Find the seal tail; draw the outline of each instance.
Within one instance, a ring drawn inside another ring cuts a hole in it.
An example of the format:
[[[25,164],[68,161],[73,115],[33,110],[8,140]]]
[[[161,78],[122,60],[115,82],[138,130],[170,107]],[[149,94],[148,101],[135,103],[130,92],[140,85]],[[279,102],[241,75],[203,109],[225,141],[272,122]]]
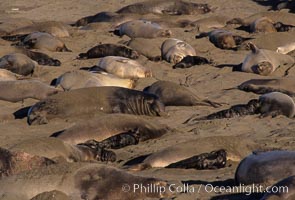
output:
[[[149,164],[141,163],[135,165],[129,166],[124,167],[124,169],[128,170],[129,171],[141,171],[152,168]]]

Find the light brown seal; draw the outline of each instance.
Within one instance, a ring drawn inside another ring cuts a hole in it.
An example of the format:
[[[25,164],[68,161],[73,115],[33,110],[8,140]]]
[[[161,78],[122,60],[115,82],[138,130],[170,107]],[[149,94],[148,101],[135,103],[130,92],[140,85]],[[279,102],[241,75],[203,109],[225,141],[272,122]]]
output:
[[[0,81],[10,81],[17,80],[17,79],[22,77],[23,76],[14,73],[8,70],[4,69],[0,69]]]

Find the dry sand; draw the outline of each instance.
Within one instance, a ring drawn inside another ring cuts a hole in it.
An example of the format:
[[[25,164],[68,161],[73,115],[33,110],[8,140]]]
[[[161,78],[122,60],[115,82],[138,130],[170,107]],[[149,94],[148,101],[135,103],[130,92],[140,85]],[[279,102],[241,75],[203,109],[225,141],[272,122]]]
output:
[[[153,70],[154,78],[141,79],[135,89],[142,89],[157,80],[168,80],[187,85],[199,96],[214,101],[225,103],[221,108],[214,108],[201,106],[189,107],[166,107],[170,117],[164,118],[155,118],[160,122],[176,129],[160,139],[148,141],[135,146],[130,146],[117,151],[119,161],[113,165],[121,167],[126,161],[136,157],[155,152],[160,149],[182,142],[206,136],[227,135],[240,139],[249,138],[264,147],[272,147],[291,150],[295,150],[295,120],[281,116],[274,118],[265,118],[261,119],[257,116],[248,116],[235,119],[226,119],[210,121],[205,121],[192,125],[183,124],[183,122],[194,114],[204,115],[227,108],[232,105],[246,103],[251,99],[259,97],[258,95],[237,90],[223,90],[234,87],[247,80],[255,78],[265,78],[258,75],[232,71],[231,65],[240,63],[248,52],[244,50],[238,51],[224,50],[216,48],[207,38],[195,39],[197,31],[185,32],[183,28],[171,28],[174,37],[186,41],[196,49],[198,55],[213,59],[216,64],[224,67],[216,67],[208,65],[195,66],[187,69],[172,69],[172,65],[164,61],[158,62],[149,61],[143,56],[139,57],[139,62]],[[56,20],[70,24],[83,17],[95,14],[101,11],[115,11],[120,8],[136,1],[132,0],[91,0],[60,0],[52,1],[42,0],[38,1],[32,0],[0,0],[0,19],[15,18],[25,18],[35,21]],[[109,32],[111,25],[103,23],[90,26],[86,29],[69,26],[70,36],[62,39],[73,52],[46,53],[61,60],[61,67],[51,67],[43,66],[33,75],[48,83],[53,79],[67,71],[95,65],[99,59],[83,60],[74,60],[77,55],[100,43],[112,43],[125,42],[130,39],[126,36],[120,38]],[[26,139],[46,137],[57,131],[62,130],[73,125],[74,121],[53,120],[48,125],[34,126],[28,126],[24,113],[18,112],[15,115],[11,114],[34,104],[37,100],[29,99],[23,102],[11,103],[0,101],[1,110],[0,117],[0,147],[8,148],[21,141]],[[140,175],[157,177],[166,179],[173,183],[188,182],[197,188],[208,183],[219,185],[233,184],[234,173],[238,162],[229,163],[225,169],[200,171],[194,170],[168,169],[151,169],[135,173]],[[196,20],[207,16],[220,15],[231,18],[236,17],[244,18],[253,14],[267,11],[269,7],[260,5],[250,0],[209,0],[205,2],[217,8],[214,12],[203,15],[183,16],[184,19]],[[212,192],[208,193],[202,190],[191,194],[178,194],[177,199],[245,199],[249,198],[236,196],[218,198],[218,194]],[[265,42],[272,41],[273,34],[261,34],[250,35],[258,40],[263,37]],[[0,56],[4,55],[9,43],[0,39]],[[280,77],[284,75],[286,68],[280,68],[270,77]],[[249,37],[249,33],[238,31],[229,26],[229,29],[244,36]],[[291,69],[288,76],[295,76],[295,71]],[[291,42],[295,41],[294,31],[290,37]],[[171,20],[178,20],[181,16],[172,16]],[[203,1],[195,0],[194,2],[204,3]]]

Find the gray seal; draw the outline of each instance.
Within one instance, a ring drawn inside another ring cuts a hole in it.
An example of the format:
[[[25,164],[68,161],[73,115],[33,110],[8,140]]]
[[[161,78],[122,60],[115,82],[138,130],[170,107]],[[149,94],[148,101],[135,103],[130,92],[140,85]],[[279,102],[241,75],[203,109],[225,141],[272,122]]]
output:
[[[50,120],[56,118],[66,118],[77,117],[81,115],[89,115],[93,116],[97,115],[101,115],[105,113],[122,113],[140,115],[158,116],[165,115],[165,111],[164,105],[155,95],[144,93],[143,92],[119,87],[106,86],[104,87],[84,88],[61,93],[51,96],[44,100],[39,102],[32,106],[28,113],[28,124],[46,124]]]

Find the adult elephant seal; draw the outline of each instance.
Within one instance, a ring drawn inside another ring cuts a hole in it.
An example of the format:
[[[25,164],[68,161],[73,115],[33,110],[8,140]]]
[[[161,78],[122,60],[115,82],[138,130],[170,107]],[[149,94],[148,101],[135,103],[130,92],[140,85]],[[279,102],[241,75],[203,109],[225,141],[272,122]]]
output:
[[[116,135],[126,132],[131,132],[136,131],[137,136],[139,141],[144,141],[150,139],[157,138],[167,133],[169,129],[167,127],[156,122],[152,122],[139,116],[130,115],[124,114],[110,114],[112,115],[101,116],[88,121],[77,124],[67,129],[52,135],[65,142],[71,144],[76,144],[83,143],[89,140],[101,141]],[[134,136],[136,134],[130,133]],[[112,120],[109,120],[111,116]]]
[[[63,74],[57,78],[55,85],[56,87],[59,86],[64,90],[66,91],[71,90],[82,88],[93,87],[110,86],[114,86],[128,88],[134,88],[135,84],[135,80],[127,79],[123,79],[108,73],[101,72],[97,72],[95,73],[82,70],[76,70],[74,71],[70,71]]]
[[[15,45],[22,46],[24,46],[29,49],[37,49],[51,51],[56,52],[54,51],[61,52],[70,52],[72,51],[68,49],[64,43],[64,42],[59,39],[48,33],[42,32],[34,32],[30,34],[29,34],[20,42]]]
[[[149,92],[147,93],[153,94],[159,97],[159,99],[163,102],[165,106],[195,106],[199,105],[204,106],[210,106],[217,107],[221,105],[213,102],[209,100],[203,100],[184,87],[170,81],[158,81],[149,86],[144,89],[144,92]]]
[[[126,172],[113,167],[100,164],[90,163],[63,163],[59,165],[54,165],[30,171],[1,179],[0,184],[0,196],[5,195],[13,195],[17,194],[23,197],[22,199],[29,199],[39,194],[47,191],[58,190],[64,193],[74,200],[80,200],[84,199],[93,200],[101,199],[110,200],[118,199],[125,200],[130,200],[156,198],[169,198],[173,197],[168,188],[169,184],[165,181],[159,179],[148,177],[142,177],[130,174]],[[162,191],[167,191],[165,192],[154,191],[148,192],[143,192],[136,188],[136,184],[142,184],[143,187],[148,187],[153,186],[158,187],[162,187]],[[121,188],[125,186],[130,187],[130,191],[127,192]]]
[[[23,54],[19,53],[13,53],[6,55],[1,58],[0,59],[0,68],[9,70],[10,71],[14,73],[15,73],[26,76],[28,75],[32,75],[34,71],[34,69],[37,65],[37,63],[29,58],[29,57]]]
[[[243,42],[253,38],[245,38],[237,35],[229,31],[224,30],[220,29],[216,29],[218,30],[214,30],[207,33],[201,33],[200,35],[196,36],[196,38],[200,38],[204,37],[209,36],[209,41],[215,45],[217,47],[223,49],[231,49],[236,50],[238,46],[240,46]]]
[[[124,23],[120,25],[115,29],[114,34],[120,36],[126,35],[131,38],[149,38],[166,37],[170,37],[172,33],[171,32],[171,31],[167,29],[163,29],[159,24],[149,21],[145,20],[133,20]]]
[[[97,67],[96,66],[90,69],[92,71],[99,70],[97,71],[102,70],[106,72],[117,76],[121,78],[139,78],[152,77],[152,73],[151,70],[143,66],[138,62],[137,61],[122,57],[116,56],[106,56],[99,61]]]
[[[295,167],[294,169],[295,161],[295,151],[269,151],[267,152],[258,152],[250,155],[241,161],[235,173],[235,180],[237,184],[246,184],[244,185],[253,184],[259,184],[269,186],[282,179],[290,176],[295,174]]]
[[[177,0],[169,1],[159,0],[161,1],[148,1],[132,4],[124,7],[118,10],[117,13],[142,14],[147,14],[151,13],[158,14],[181,15],[185,15],[204,14],[210,12],[211,10],[208,5],[209,4],[201,4],[182,1]]]
[[[295,83],[295,79],[293,78],[274,78],[272,79],[252,79],[243,83],[238,86],[238,89],[248,92],[253,92],[257,94],[263,94],[273,92],[280,92],[286,94],[290,96],[295,96],[295,89],[294,87]]]
[[[259,200],[290,200],[295,199],[295,177],[294,175],[280,181],[271,187],[275,191],[272,191],[268,193],[267,193]]]
[[[140,115],[160,116],[165,115],[164,106],[163,104],[155,95],[143,93],[144,92],[118,87],[107,86],[103,87],[84,88],[57,94],[37,103],[31,107],[28,113],[28,124],[46,124],[50,120],[56,118],[64,118],[77,117],[83,115],[92,115],[90,116],[100,115],[104,113],[120,113]]]
[[[124,57],[132,59],[136,59],[140,56],[139,55],[137,52],[130,48],[123,45],[111,44],[100,44],[90,49],[85,53],[80,53],[78,57],[76,58],[80,59],[84,59],[99,58],[107,56],[117,56]]]
[[[292,57],[288,55],[281,54],[276,52],[264,49],[260,49],[252,43],[248,43],[251,50],[251,53],[247,55],[242,63],[241,71],[250,73],[254,73],[259,74],[265,76],[267,76],[271,74],[279,67],[283,65],[289,64],[293,64],[295,63],[295,59]]]
[[[0,84],[0,89],[1,91],[0,96],[0,100],[8,101],[10,102],[14,102],[23,101],[24,99],[31,98],[41,100],[46,98],[51,95],[58,93],[60,90],[57,89],[39,81],[35,80],[17,80],[15,81],[1,81]]]
[[[175,64],[180,62],[184,57],[189,56],[196,56],[196,52],[194,48],[192,46],[185,42],[181,40],[173,38],[171,38],[164,41],[161,47],[162,58],[171,63]]]
[[[142,170],[150,168],[158,167],[162,167],[175,168],[173,167],[187,168],[186,166],[190,165],[194,165],[194,163],[202,169],[206,169],[205,165],[206,166],[210,166],[210,160],[212,161],[211,164],[216,163],[215,167],[221,166],[224,167],[227,160],[240,161],[243,157],[247,155],[255,145],[254,143],[249,141],[246,143],[238,139],[235,139],[229,136],[216,136],[212,137],[208,137],[200,138],[196,140],[175,144],[161,150],[150,155],[141,163],[129,166],[128,167],[129,170]],[[218,151],[212,152],[213,150],[223,149]],[[191,162],[187,162],[189,158]]]

